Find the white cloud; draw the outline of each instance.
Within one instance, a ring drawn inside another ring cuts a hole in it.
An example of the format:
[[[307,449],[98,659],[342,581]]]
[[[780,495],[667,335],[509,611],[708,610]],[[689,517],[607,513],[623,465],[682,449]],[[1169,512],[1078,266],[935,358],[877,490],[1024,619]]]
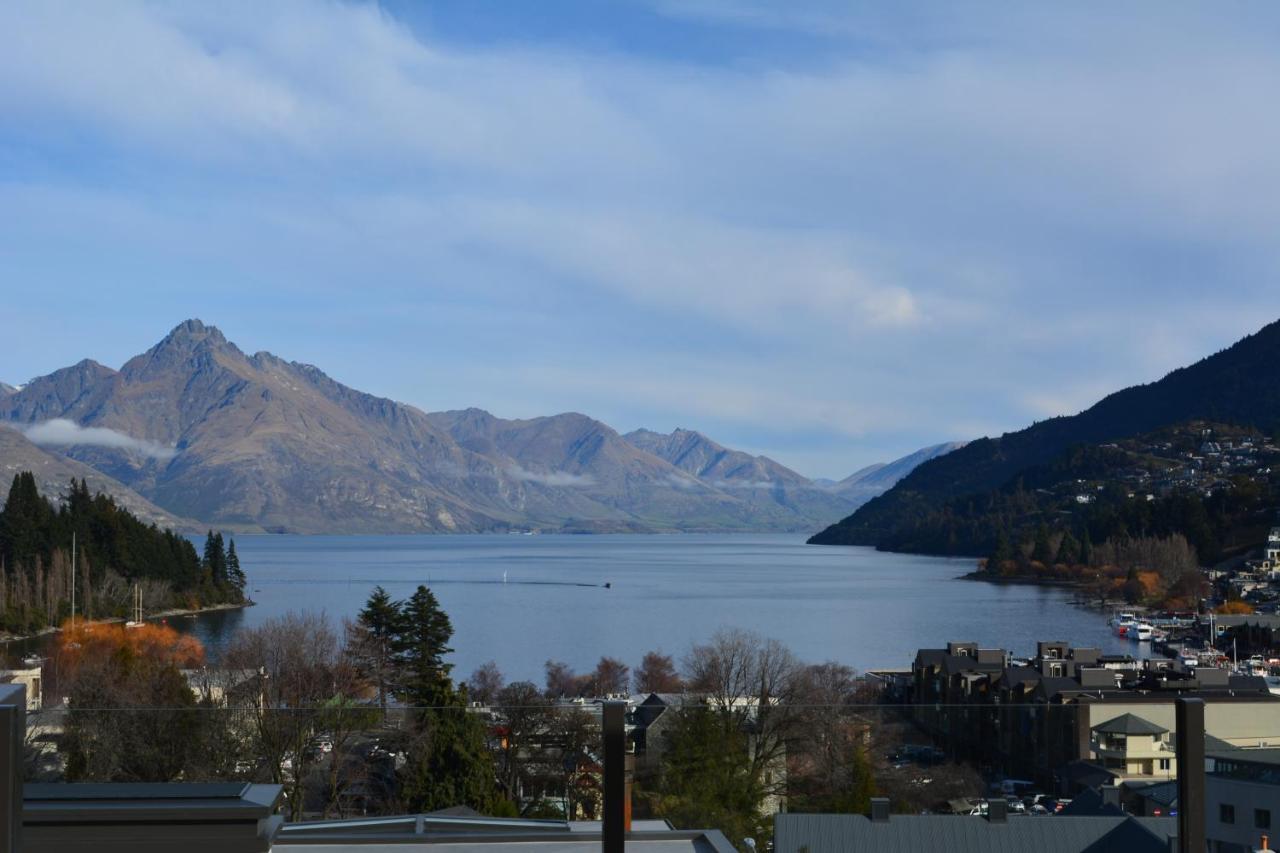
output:
[[[189,312],[193,293],[258,326],[260,345],[348,370],[343,379],[396,396],[455,404],[625,411],[637,423],[725,423],[727,443],[800,432],[828,438],[828,460],[760,444],[770,456],[836,472],[939,440],[1018,427],[1028,418],[1081,408],[1115,386],[1160,374],[1274,318],[1280,209],[1280,114],[1263,108],[1280,82],[1274,11],[1248,2],[1230,17],[1194,7],[1118,10],[1076,3],[1026,6],[731,2],[657,3],[670,16],[726,27],[712,42],[775,34],[821,42],[813,52],[738,52],[750,62],[602,49],[562,33],[553,44],[453,42],[430,30],[412,31],[373,4],[284,1],[268,4],[0,4],[1,212],[9,213],[0,245],[11,278],[47,283],[7,295],[15,353],[53,346],[25,329],[99,330],[121,303],[141,340],[139,314],[162,329]],[[44,291],[54,287],[77,295],[53,316]],[[447,314],[461,330],[422,333],[421,326]],[[427,382],[412,371],[424,362],[438,366]],[[355,340],[360,317],[373,332]]]
[[[507,475],[516,480],[554,487],[568,487],[573,488],[588,487],[595,484],[595,478],[588,474],[575,474],[568,472],[552,472],[542,473],[527,470],[519,466],[513,466],[507,470]]]
[[[102,427],[83,427],[70,420],[58,418],[29,425],[13,424],[29,441],[40,446],[90,446],[124,450],[162,461],[172,459],[177,453],[176,448],[146,439],[137,439],[115,430]]]

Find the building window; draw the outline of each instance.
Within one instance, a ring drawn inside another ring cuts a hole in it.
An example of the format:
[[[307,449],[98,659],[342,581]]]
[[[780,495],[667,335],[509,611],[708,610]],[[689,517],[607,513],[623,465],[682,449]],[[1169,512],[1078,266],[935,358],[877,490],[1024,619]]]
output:
[[[1269,809],[1255,809],[1255,827],[1259,829],[1270,829],[1271,823],[1271,813]]]
[[[1159,759],[1159,770],[1169,770],[1171,765],[1170,759]]]
[[[1234,806],[1230,804],[1220,804],[1220,810],[1219,819],[1222,824],[1234,824],[1235,818]]]

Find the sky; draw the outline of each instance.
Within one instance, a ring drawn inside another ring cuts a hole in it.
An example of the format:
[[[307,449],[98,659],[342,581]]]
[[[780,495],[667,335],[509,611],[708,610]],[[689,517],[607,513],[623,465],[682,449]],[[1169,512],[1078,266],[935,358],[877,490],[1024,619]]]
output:
[[[836,477],[936,442],[992,435],[1084,408],[1114,389],[1156,379],[1280,318],[1280,110],[1280,9],[1271,4],[1107,3],[880,3],[697,0],[357,2],[81,3],[18,0],[0,5],[0,379],[15,385],[88,356],[116,368],[189,316],[217,326],[242,348],[314,364],[348,385],[433,410],[479,406],[506,418],[583,411],[621,430],[695,428],[730,446],[768,455],[810,476]]]

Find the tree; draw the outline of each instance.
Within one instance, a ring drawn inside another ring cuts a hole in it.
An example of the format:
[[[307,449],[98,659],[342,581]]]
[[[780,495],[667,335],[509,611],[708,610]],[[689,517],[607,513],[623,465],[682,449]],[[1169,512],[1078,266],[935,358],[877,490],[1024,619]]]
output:
[[[499,782],[505,797],[516,802],[532,785],[528,767],[540,759],[539,751],[551,726],[552,704],[532,682],[522,681],[505,686],[495,697],[494,706],[498,724],[493,728],[494,750],[497,756]]]
[[[1239,598],[1226,601],[1221,605],[1215,609],[1215,613],[1221,615],[1246,615],[1254,613],[1254,608],[1246,602]]]
[[[1003,566],[1014,557],[1013,550],[1005,530],[1001,528],[998,534],[996,547],[988,559],[986,565],[987,571],[993,574],[998,574]]]
[[[591,677],[592,691],[596,696],[604,696],[625,693],[630,680],[630,669],[623,661],[606,656],[602,656]]]
[[[832,662],[804,667],[799,674],[796,697],[802,706],[802,721],[789,745],[789,809],[795,811],[862,813],[869,809],[869,801],[876,791],[872,771],[863,742],[870,733],[870,724],[857,710],[858,685],[852,668]]]
[[[420,707],[429,707],[438,702],[445,703],[452,698],[452,685],[448,677],[453,665],[445,663],[444,656],[454,651],[449,645],[453,632],[450,620],[433,593],[426,587],[420,585],[408,601],[401,606],[399,620],[392,647],[398,680],[397,691],[408,704]]]
[[[56,670],[62,678],[58,688],[69,697],[66,732],[61,746],[67,758],[67,778],[73,781],[170,782],[192,771],[203,759],[201,730],[207,721],[196,708],[196,699],[179,668],[197,665],[204,660],[200,643],[165,626],[149,625],[127,630],[120,624],[79,622],[74,629],[65,625],[56,654]]]
[[[397,693],[414,709],[414,738],[402,777],[403,796],[412,811],[429,811],[463,804],[486,813],[499,806],[491,757],[487,749],[483,722],[478,716],[467,712],[464,699],[455,689],[449,675],[452,668],[443,658],[454,650],[449,645],[453,632],[451,622],[431,590],[421,585],[402,607],[393,647],[398,676]]]
[[[760,810],[764,793],[752,768],[747,736],[739,727],[726,724],[727,711],[698,707],[688,707],[681,710],[670,727],[655,788],[646,794],[655,815],[666,818],[679,830],[713,826],[721,830],[741,850],[745,838],[761,839],[767,832]]]
[[[493,759],[488,750],[481,718],[469,712],[453,690],[448,695],[449,706],[441,699],[436,707],[420,711],[406,766],[402,774],[403,797],[410,811],[423,812],[458,806],[467,806],[483,813],[492,813],[501,801],[496,790]]]
[[[263,763],[263,771],[271,781],[285,786],[289,819],[301,819],[308,780],[320,757],[308,746],[326,718],[325,706],[337,697],[353,698],[361,685],[354,668],[348,665],[335,633],[324,615],[311,613],[289,613],[238,633],[224,654],[225,665],[230,668],[262,670],[262,689],[249,694],[242,724],[250,734],[249,754]]]
[[[1064,535],[1059,545],[1056,562],[1068,565],[1077,565],[1080,561],[1080,544],[1069,530]]]
[[[1049,528],[1043,522],[1038,526],[1030,560],[1047,565],[1051,564],[1056,554],[1052,546]]]
[[[676,671],[673,658],[656,651],[651,651],[645,654],[640,665],[633,674],[635,690],[640,693],[677,693],[683,689],[683,685]]]
[[[490,660],[474,670],[467,683],[467,697],[472,701],[489,704],[495,701],[499,694],[503,690],[504,680],[503,676],[495,661]]]
[[[234,539],[230,539],[226,555],[226,569],[228,581],[231,588],[243,595],[243,591],[246,585],[246,577],[239,560],[235,547]]]
[[[395,681],[396,654],[402,631],[402,602],[392,600],[384,588],[376,586],[354,623],[347,623],[347,649],[358,672],[377,688],[378,706],[386,713],[389,688]]]
[[[553,699],[571,697],[578,695],[579,680],[571,668],[566,663],[552,660],[547,660],[545,664],[545,692],[548,697]]]
[[[801,666],[792,652],[779,642],[748,631],[733,629],[718,631],[708,643],[694,646],[684,661],[685,681],[691,691],[705,695],[708,706],[718,712],[714,718],[724,727],[726,737],[747,731],[751,733],[747,742],[748,764],[753,780],[753,788],[762,794],[779,793],[784,773],[778,772],[785,762],[787,742],[803,723],[796,700]]]
[[[227,559],[222,534],[209,530],[207,536],[203,552],[202,565],[212,584],[219,589],[223,589],[227,587],[228,571]]]

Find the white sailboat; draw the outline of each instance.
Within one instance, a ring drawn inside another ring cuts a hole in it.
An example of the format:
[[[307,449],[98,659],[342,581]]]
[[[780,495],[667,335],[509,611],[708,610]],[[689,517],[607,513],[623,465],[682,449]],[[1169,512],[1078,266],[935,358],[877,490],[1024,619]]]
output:
[[[143,626],[140,585],[135,584],[134,593],[134,599],[132,611],[132,618],[124,624],[126,628],[139,628]]]

